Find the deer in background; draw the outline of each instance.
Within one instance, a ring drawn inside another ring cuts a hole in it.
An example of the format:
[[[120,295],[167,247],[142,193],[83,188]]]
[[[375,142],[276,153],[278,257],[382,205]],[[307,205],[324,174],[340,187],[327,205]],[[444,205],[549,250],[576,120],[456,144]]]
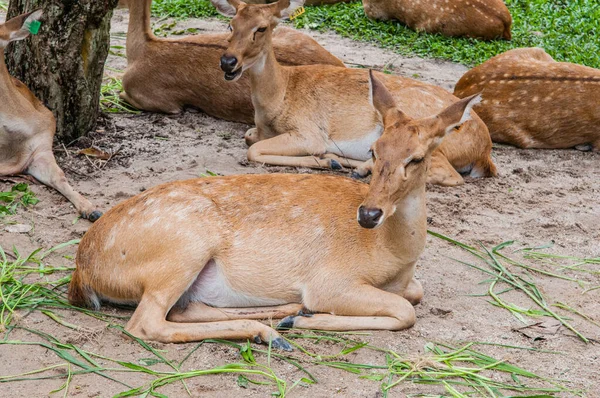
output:
[[[508,9],[502,0],[362,0],[366,15],[370,18],[381,20],[396,19],[414,30],[432,33],[438,33],[448,36],[464,36],[489,40],[500,38],[511,40],[511,32],[512,18]]]
[[[234,16],[230,24],[232,28],[229,47],[221,59],[221,66],[227,80],[238,80],[246,70],[250,78],[256,126],[246,133],[249,160],[272,165],[340,169],[342,165],[357,168],[355,176],[366,177],[372,166],[371,144],[379,138],[383,130],[383,121],[369,102],[369,81],[367,71],[326,65],[300,66],[287,67],[279,64],[273,54],[272,33],[279,20],[290,16],[303,2],[283,0],[267,5],[249,5],[238,0],[211,0],[223,15]],[[496,176],[496,169],[491,159],[491,141],[486,125],[475,115],[472,120],[462,125],[458,132],[447,139],[433,155],[429,182],[449,186],[458,185],[464,182],[459,172],[468,173],[474,177]],[[412,118],[424,118],[435,114],[459,99],[443,89],[405,77],[377,74],[390,91],[399,107]]]
[[[52,150],[53,140],[56,129],[55,119],[51,111],[46,108],[22,82],[10,76],[5,61],[4,50],[10,42],[27,38],[30,34],[30,25],[42,17],[42,11],[38,10],[33,12],[20,15],[0,25],[0,176],[14,175],[22,173],[29,174],[42,183],[55,189],[67,198],[75,207],[82,217],[95,222],[102,214],[89,201],[73,189],[68,182],[63,172],[57,164]]]
[[[304,4],[307,5],[311,6],[316,5],[327,5],[339,3],[353,1],[351,0],[306,0]],[[278,0],[249,0],[245,2],[248,4],[267,4],[276,2]]]
[[[600,151],[600,70],[580,65],[563,62],[557,62],[541,48],[522,48],[508,51],[493,58],[466,73],[456,85],[455,96],[464,97],[483,91],[483,101],[476,109],[489,128],[493,141],[510,144],[522,148],[576,148],[580,150],[589,150]]]
[[[477,97],[471,97],[454,103],[435,116],[414,120],[400,110],[383,84],[371,75],[373,105],[385,122],[384,132],[372,147],[374,156],[373,177],[369,185],[344,177],[328,175],[272,174],[201,178],[160,185],[117,205],[89,229],[79,245],[75,270],[69,289],[69,300],[74,305],[98,308],[102,302],[138,304],[126,327],[128,332],[140,338],[168,343],[197,341],[209,338],[246,339],[269,342],[276,348],[288,350],[292,348],[277,332],[256,319],[287,317],[278,326],[338,331],[357,330],[403,330],[415,324],[415,306],[423,296],[421,284],[414,278],[415,264],[424,249],[426,241],[426,179],[433,152],[446,136],[468,119]],[[309,318],[301,315],[314,312]]]
[[[174,39],[159,39],[151,32],[150,19],[151,0],[128,0],[130,15],[126,49],[128,64],[123,80],[124,91],[120,97],[137,108],[149,111],[168,113],[179,113],[184,106],[194,106],[212,116],[228,120],[252,124],[254,120],[254,112],[250,95],[250,84],[248,79],[243,79],[233,84],[225,84],[219,69],[220,57],[227,47],[227,34],[203,34]],[[307,35],[289,28],[280,28],[274,34],[275,55],[285,65],[296,65],[312,63],[323,63],[343,67],[343,63]]]

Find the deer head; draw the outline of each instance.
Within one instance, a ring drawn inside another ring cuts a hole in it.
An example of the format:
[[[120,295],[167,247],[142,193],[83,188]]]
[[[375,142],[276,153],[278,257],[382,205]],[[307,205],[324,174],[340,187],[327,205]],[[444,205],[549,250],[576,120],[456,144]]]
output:
[[[221,14],[234,18],[230,22],[229,28],[231,32],[228,49],[221,58],[221,68],[225,73],[225,79],[230,81],[237,80],[242,74],[246,70],[259,62],[264,62],[264,58],[271,49],[271,40],[273,30],[281,20],[289,18],[296,9],[304,4],[304,0],[280,0],[272,4],[260,5],[249,5],[239,0],[210,0]]]
[[[472,107],[480,101],[480,94],[463,99],[453,104],[437,115],[422,119],[413,119],[398,109],[391,94],[380,80],[379,81],[370,70],[370,95],[373,106],[382,117],[384,124],[384,133],[371,147],[373,164],[371,181],[368,193],[358,210],[357,220],[363,228],[375,228],[381,226],[386,219],[395,213],[397,204],[410,193],[425,185],[432,152],[440,145],[444,137],[469,120]]]

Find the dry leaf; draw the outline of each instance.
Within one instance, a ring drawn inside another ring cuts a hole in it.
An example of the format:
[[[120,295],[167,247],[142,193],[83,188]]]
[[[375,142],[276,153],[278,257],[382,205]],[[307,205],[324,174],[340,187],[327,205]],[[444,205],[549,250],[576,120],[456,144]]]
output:
[[[13,224],[15,225],[10,225],[6,226],[5,230],[10,233],[28,233],[32,229],[31,225],[21,224]]]
[[[91,147],[79,151],[77,155],[85,155],[91,157],[97,158],[103,160],[109,160],[111,156],[110,154],[93,147]]]

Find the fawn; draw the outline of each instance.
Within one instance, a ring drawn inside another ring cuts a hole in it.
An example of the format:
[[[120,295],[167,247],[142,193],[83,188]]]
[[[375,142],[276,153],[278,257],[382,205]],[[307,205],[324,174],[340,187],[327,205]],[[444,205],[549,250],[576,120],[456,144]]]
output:
[[[44,184],[55,189],[67,198],[75,207],[82,217],[94,222],[103,214],[96,210],[92,203],[73,189],[68,182],[63,172],[57,164],[52,149],[53,140],[56,129],[56,121],[51,111],[46,108],[22,82],[10,76],[6,65],[4,50],[10,42],[27,38],[30,34],[30,27],[42,17],[42,9],[33,12],[20,15],[0,25],[0,176],[13,175],[23,173],[29,174]]]
[[[249,160],[273,165],[340,169],[342,165],[356,168],[355,176],[366,176],[372,167],[370,145],[382,135],[383,121],[370,104],[368,71],[361,69],[341,68],[327,65],[281,66],[275,58],[272,45],[272,32],[280,19],[289,17],[303,2],[283,0],[267,5],[248,5],[238,0],[211,0],[223,15],[235,16],[231,21],[232,30],[229,47],[221,59],[221,66],[227,80],[238,80],[246,70],[250,78],[256,126],[246,133]],[[459,172],[468,173],[474,177],[496,176],[496,169],[490,157],[492,144],[487,127],[476,115],[472,120],[462,126],[460,132],[448,138],[433,155],[429,182],[449,186],[463,184],[463,179]],[[441,88],[399,76],[377,74],[390,90],[401,109],[412,118],[423,118],[435,114],[459,99]]]
[[[123,80],[123,91],[121,98],[135,107],[143,110],[167,113],[179,113],[184,106],[194,106],[214,117],[251,124],[254,120],[254,111],[250,96],[250,85],[248,79],[243,79],[233,84],[225,84],[218,68],[221,54],[227,47],[227,34],[203,34],[174,39],[159,39],[152,33],[150,25],[150,12],[152,0],[130,0],[125,4],[129,6],[130,16],[126,48],[128,64]],[[343,63],[307,35],[289,28],[280,28],[274,34],[274,44],[277,57],[284,65],[296,65],[316,63],[329,64],[344,67]]]
[[[580,150],[600,150],[600,70],[576,64],[555,61],[542,48],[522,48],[508,51],[493,58],[466,73],[456,85],[455,96],[464,97],[483,91],[483,101],[476,109],[488,126],[493,141],[510,144],[522,148],[576,148]]]
[[[291,350],[291,346],[272,328],[256,319],[287,317],[278,326],[340,331],[349,330],[399,330],[411,327],[415,321],[414,305],[422,299],[422,286],[414,277],[415,265],[426,244],[426,210],[425,183],[433,152],[447,134],[468,120],[477,96],[455,102],[435,116],[415,120],[400,110],[382,82],[371,76],[373,105],[385,122],[384,134],[371,146],[375,158],[370,186],[345,177],[326,175],[273,174],[199,178],[160,185],[115,206],[87,231],[79,246],[74,274],[68,291],[71,304],[98,308],[102,302],[138,304],[126,328],[133,336],[163,342],[186,342],[212,338],[245,339],[269,342],[276,348]],[[300,316],[309,312],[315,314],[309,317]]]
[[[418,31],[423,31],[433,33],[438,33],[448,36],[464,36],[489,40],[500,38],[511,40],[511,33],[512,17],[503,0],[363,0],[364,7],[366,15],[370,18],[384,20],[395,19]]]

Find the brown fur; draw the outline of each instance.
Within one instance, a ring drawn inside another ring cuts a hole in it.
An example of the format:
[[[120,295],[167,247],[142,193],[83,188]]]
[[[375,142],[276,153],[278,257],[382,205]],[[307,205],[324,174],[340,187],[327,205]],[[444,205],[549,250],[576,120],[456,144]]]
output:
[[[396,19],[413,29],[433,33],[438,33],[448,36],[465,36],[490,40],[500,38],[511,40],[511,32],[512,18],[508,9],[502,0],[363,0],[365,12],[370,18],[384,20]]]
[[[223,119],[253,124],[254,112],[250,96],[250,85],[248,79],[243,79],[233,84],[227,84],[219,70],[220,57],[227,47],[227,33],[195,35],[176,39],[160,39],[154,36],[150,28],[150,14],[151,0],[129,0],[130,16],[127,44],[128,67],[123,78],[124,91],[122,98],[136,107],[143,110],[169,113],[179,113],[184,106],[194,106],[213,116]],[[290,65],[313,64],[330,64],[343,67],[342,62],[305,34],[289,28],[280,28],[275,35],[275,49],[277,57],[282,63]]]
[[[70,301],[78,304],[93,303],[99,298],[110,302],[139,304],[127,326],[129,332],[141,338],[166,342],[185,342],[211,338],[243,339],[257,337],[264,342],[271,340],[276,348],[291,349],[274,330],[251,319],[294,314],[303,306],[317,314],[309,318],[295,317],[283,323],[295,327],[334,330],[382,329],[399,330],[412,326],[416,320],[413,305],[421,301],[422,287],[414,278],[415,264],[425,246],[426,232],[425,182],[433,151],[447,133],[463,119],[474,102],[472,98],[458,102],[436,116],[415,121],[397,109],[396,104],[375,105],[386,121],[384,133],[374,146],[374,173],[370,186],[342,177],[326,175],[292,175],[280,174],[215,177],[175,182],[155,187],[114,207],[85,234],[78,249],[77,265],[69,290]],[[358,226],[366,224],[360,210],[367,207],[381,210],[381,216],[364,228]],[[374,98],[385,97],[388,90],[375,80]]]
[[[489,127],[492,138],[495,142],[506,143],[522,148],[572,148],[600,150],[600,70],[575,64],[555,61],[541,48],[523,48],[509,51],[493,58],[466,73],[457,84],[454,94],[461,98],[477,92],[483,92],[483,101],[475,109]]]
[[[316,5],[333,4],[352,1],[353,0],[306,0],[304,4],[310,6]],[[276,0],[247,0],[249,1],[244,1],[248,4],[267,4],[272,3],[278,1]]]
[[[233,32],[225,57],[234,57],[239,61],[235,73],[245,70],[251,76],[252,98],[256,111],[255,122],[257,126],[246,133],[246,141],[249,146],[248,159],[258,162],[286,166],[326,168],[341,165],[358,168],[357,173],[364,177],[370,168],[368,149],[381,133],[382,121],[369,102],[368,74],[366,70],[341,68],[327,65],[283,66],[276,61],[271,44],[271,33],[281,12],[289,13],[289,0],[268,5],[248,5],[241,3],[232,22]],[[465,123],[457,132],[446,139],[434,156],[429,182],[449,186],[462,184],[463,180],[457,169],[476,177],[496,176],[496,169],[490,157],[492,144],[486,125],[475,115],[472,121]],[[412,118],[421,118],[433,115],[459,100],[442,88],[399,76],[377,74],[393,94],[397,105]],[[268,28],[264,33],[253,33],[260,27]],[[221,6],[228,12],[226,0]]]
[[[41,11],[18,16],[0,25],[0,176],[24,173],[30,174],[42,183],[57,190],[69,200],[83,217],[94,221],[101,215],[88,200],[75,191],[69,184],[63,172],[57,164],[52,151],[53,138],[56,130],[56,123],[53,115],[22,82],[10,76],[6,66],[4,53],[5,47],[9,42],[26,38],[29,34],[28,30],[24,25],[30,17],[34,20],[41,17]]]

